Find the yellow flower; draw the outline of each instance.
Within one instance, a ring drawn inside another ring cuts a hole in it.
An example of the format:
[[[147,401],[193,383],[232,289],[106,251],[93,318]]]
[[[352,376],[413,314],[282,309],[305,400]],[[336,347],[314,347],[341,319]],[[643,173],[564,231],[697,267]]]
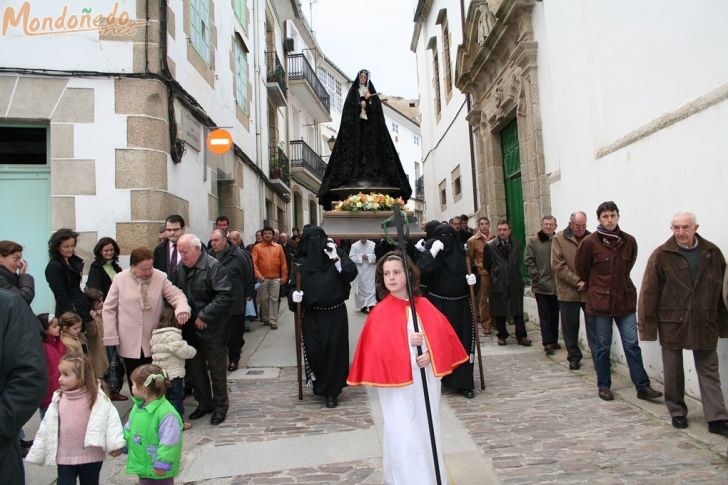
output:
[[[356,204],[355,204],[357,208],[363,207],[362,206],[362,202],[356,202]]]

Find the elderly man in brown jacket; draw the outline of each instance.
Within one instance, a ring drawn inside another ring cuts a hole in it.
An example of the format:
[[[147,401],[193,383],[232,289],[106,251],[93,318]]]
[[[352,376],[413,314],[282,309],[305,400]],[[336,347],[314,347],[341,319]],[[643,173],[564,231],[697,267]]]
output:
[[[582,211],[578,211],[571,214],[568,227],[554,236],[551,249],[551,266],[554,274],[563,335],[570,370],[579,370],[582,357],[582,353],[578,343],[580,324],[580,310],[585,311],[586,294],[585,290],[586,282],[581,280],[576,273],[575,260],[577,249],[584,238],[591,233],[587,230],[587,215]],[[594,359],[594,324],[591,317],[585,313],[585,325],[588,345]]]
[[[721,388],[719,372],[719,362],[716,350],[719,337],[728,337],[728,312],[721,296],[722,279],[726,266],[725,258],[717,246],[697,234],[698,225],[694,214],[682,212],[674,215],[671,226],[673,235],[653,252],[647,264],[641,288],[639,308],[639,328],[641,340],[656,341],[658,334],[661,345],[665,385],[665,400],[674,428],[687,428],[687,409],[684,399],[684,383],[683,350],[692,350],[697,373],[704,414],[710,432],[728,436],[728,417]]]

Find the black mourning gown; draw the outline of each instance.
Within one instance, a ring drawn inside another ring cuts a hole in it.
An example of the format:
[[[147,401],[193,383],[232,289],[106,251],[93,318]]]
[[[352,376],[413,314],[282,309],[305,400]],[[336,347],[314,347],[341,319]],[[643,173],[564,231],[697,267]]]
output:
[[[330,210],[332,201],[342,200],[354,193],[374,191],[386,193],[395,197],[402,197],[405,202],[411,197],[412,190],[386,125],[381,102],[372,83],[367,84],[370,94],[366,109],[368,120],[360,119],[361,112],[358,75],[348,93],[344,104],[341,122],[334,149],[330,157],[323,180],[317,195],[319,203],[326,210]],[[353,189],[344,193],[333,190],[345,187],[353,187]],[[381,187],[392,187],[392,190],[380,190]]]
[[[420,269],[423,280],[427,285],[427,292],[426,296],[430,301],[449,321],[464,347],[472,357],[474,348],[478,343],[474,342],[472,312],[468,286],[466,280],[465,252],[457,237],[449,224],[441,224],[433,232],[433,239],[428,241],[426,245],[428,250],[420,254],[416,264]],[[468,361],[457,368],[449,375],[442,379],[442,383],[449,388],[460,390],[470,390],[474,389],[473,362]],[[435,238],[442,241],[445,246],[434,259],[429,251]]]
[[[314,374],[307,376],[313,380],[313,391],[315,395],[337,397],[346,384],[349,368],[348,314],[344,302],[349,298],[350,284],[357,276],[357,267],[345,252],[336,249],[343,269],[340,273],[323,251],[327,241],[325,232],[317,226],[311,226],[304,230],[299,247],[298,257],[293,269],[289,285],[289,308],[294,312],[295,306],[292,300],[292,294],[295,289],[296,272],[301,271],[302,290],[304,294],[302,304],[302,335],[308,367],[306,371]]]

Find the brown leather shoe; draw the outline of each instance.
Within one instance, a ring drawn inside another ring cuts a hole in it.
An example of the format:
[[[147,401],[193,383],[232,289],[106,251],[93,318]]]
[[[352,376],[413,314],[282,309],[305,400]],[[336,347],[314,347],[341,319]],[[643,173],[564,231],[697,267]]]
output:
[[[660,398],[663,394],[660,392],[653,389],[649,386],[637,390],[637,398],[644,400],[650,400]]]
[[[522,338],[517,340],[518,345],[525,346],[531,346],[532,344],[531,340],[527,338]]]
[[[274,330],[278,329],[278,324],[276,323],[271,322],[270,325],[271,329]]]
[[[507,343],[506,339],[503,339],[499,338],[497,343],[498,343],[499,346],[505,346]]]
[[[607,388],[600,388],[598,392],[598,394],[601,399],[606,401],[610,401],[614,400],[614,396],[611,390]]]

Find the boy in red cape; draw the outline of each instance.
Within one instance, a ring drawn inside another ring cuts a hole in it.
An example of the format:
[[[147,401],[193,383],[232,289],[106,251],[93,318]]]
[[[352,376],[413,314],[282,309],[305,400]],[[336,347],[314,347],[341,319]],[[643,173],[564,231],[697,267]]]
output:
[[[363,328],[347,381],[348,386],[369,385],[377,388],[384,420],[383,459],[385,484],[435,484],[435,477],[420,368],[425,370],[442,480],[447,484],[447,475],[439,442],[439,421],[440,379],[468,360],[468,355],[447,319],[425,298],[415,296],[415,305],[421,332],[414,332],[407,290],[404,263],[398,252],[390,252],[377,263],[376,283],[379,294],[383,299],[371,312]],[[419,275],[417,269],[410,264],[413,292],[419,293]],[[422,345],[422,355],[417,356],[416,345]]]

